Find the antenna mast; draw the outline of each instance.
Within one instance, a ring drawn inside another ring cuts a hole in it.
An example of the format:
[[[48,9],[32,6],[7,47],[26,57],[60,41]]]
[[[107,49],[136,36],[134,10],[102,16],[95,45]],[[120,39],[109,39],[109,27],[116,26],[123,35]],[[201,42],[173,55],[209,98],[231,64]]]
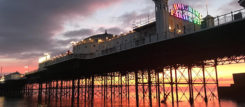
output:
[[[208,10],[208,0],[206,0],[206,7],[207,15],[209,15]]]

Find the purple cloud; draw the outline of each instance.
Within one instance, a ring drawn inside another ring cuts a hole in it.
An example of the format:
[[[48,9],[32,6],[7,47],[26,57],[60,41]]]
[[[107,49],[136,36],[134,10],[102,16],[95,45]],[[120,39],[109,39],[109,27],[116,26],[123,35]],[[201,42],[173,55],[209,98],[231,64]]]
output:
[[[71,20],[77,16],[82,17],[87,17],[91,15],[99,9],[104,8],[119,2],[123,0],[61,0],[56,1],[44,0],[37,1],[33,0],[21,0],[21,3],[14,0],[1,0],[0,3],[0,56],[14,55],[10,57],[19,57],[17,56],[13,56],[19,53],[28,52],[44,52],[52,49],[50,47],[56,47],[56,40],[52,39],[55,35],[63,30],[63,22],[67,20]]]

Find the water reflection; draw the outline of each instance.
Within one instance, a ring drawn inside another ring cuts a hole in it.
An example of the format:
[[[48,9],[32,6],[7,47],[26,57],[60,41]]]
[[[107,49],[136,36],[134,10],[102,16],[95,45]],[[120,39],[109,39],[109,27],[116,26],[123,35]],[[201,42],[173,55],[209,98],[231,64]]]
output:
[[[226,100],[220,100],[218,96],[217,87],[218,84],[215,78],[209,77],[213,76],[207,72],[204,72],[204,69],[193,69],[193,74],[190,74],[190,69],[185,69],[177,72],[176,68],[174,75],[172,72],[172,68],[161,73],[149,71],[145,72],[134,72],[126,74],[114,73],[108,74],[105,76],[93,76],[85,78],[79,78],[70,80],[50,81],[45,82],[41,83],[36,83],[26,84],[23,97],[17,99],[11,98],[2,97],[1,101],[2,101],[3,107],[17,107],[21,106],[26,107],[95,107],[218,107],[223,106],[236,107],[242,104]],[[209,74],[210,76],[205,78],[205,74]]]
[[[110,82],[99,83],[104,81],[102,80],[93,82],[92,83],[93,79],[87,80],[89,79],[81,80],[64,82],[66,85],[60,89],[56,87],[59,86],[59,82],[53,82],[46,84],[39,85],[43,90],[38,89],[37,84],[31,86],[37,88],[30,91],[26,94],[25,98],[29,98],[34,99],[38,106],[61,107],[65,107],[69,106],[76,107],[113,107],[117,106],[122,107],[176,107],[181,106],[188,107],[192,107],[196,106],[201,107],[215,107],[220,106],[218,97],[216,84],[192,84],[191,87],[187,84],[161,84],[154,78],[148,77],[146,80],[142,79],[135,79],[121,82],[118,79],[112,78],[103,79]],[[71,83],[76,83],[80,84],[79,87],[74,84]],[[42,85],[46,86],[43,89]],[[97,84],[91,84],[95,82]],[[80,81],[81,84],[77,82]],[[134,77],[138,77],[137,75]],[[127,82],[129,83],[122,83]]]
[[[110,87],[106,88],[102,87],[98,87],[94,88],[94,93],[93,97],[92,94],[89,90],[85,88],[85,89],[81,88],[79,98],[77,93],[75,93],[75,97],[72,99],[71,94],[71,90],[66,90],[66,92],[62,95],[56,96],[55,94],[43,92],[41,96],[38,96],[38,94],[37,90],[34,91],[32,96],[25,96],[22,98],[17,99],[19,100],[11,99],[10,97],[10,100],[3,98],[2,101],[4,101],[4,107],[7,103],[7,105],[11,104],[11,106],[25,105],[27,107],[38,106],[43,107],[41,106],[58,107],[71,107],[69,106],[78,107],[116,107],[136,107],[138,101],[138,106],[141,107],[150,107],[148,106],[157,107],[159,106],[164,107],[171,107],[175,106],[188,107],[194,106],[203,107],[215,107],[219,106],[218,100],[210,97],[208,103],[206,104],[203,99],[201,95],[196,97],[195,100],[194,105],[190,105],[189,101],[188,100],[188,91],[187,93],[179,92],[179,101],[177,104],[176,100],[173,104],[171,98],[168,98],[165,103],[160,102],[164,99],[164,95],[163,93],[157,94],[158,90],[158,86],[151,86],[151,88],[145,85],[141,85],[139,86],[138,87],[138,100],[137,102],[136,90],[135,86],[123,87]],[[196,96],[197,95],[199,94],[195,92]],[[129,92],[126,91],[129,89]],[[174,96],[176,96],[175,93]]]
[[[73,107],[93,107],[91,106],[98,107],[136,107],[136,99],[134,93],[130,94],[130,95],[129,99],[126,95],[121,96],[120,94],[112,94],[112,96],[111,97],[111,93],[107,92],[108,96],[107,97],[103,96],[100,96],[101,92],[97,90],[95,93],[93,102],[87,99],[83,99],[85,98],[85,96],[78,99],[76,98],[72,104],[72,100],[69,96],[63,96],[62,98],[58,98],[58,99],[54,96],[52,96],[48,97],[43,95],[41,100],[36,93],[32,96],[25,96],[16,98],[0,97],[0,107]],[[230,100],[226,100],[220,99],[220,104],[216,101],[212,101],[210,98],[208,103],[203,102],[205,101],[198,100],[193,103],[195,104],[191,106],[189,102],[187,101],[180,101],[177,105],[176,101],[174,107],[226,107],[244,107],[245,103],[238,102]],[[150,102],[147,93],[146,94],[144,99],[143,94],[139,99],[139,106],[142,107],[149,107]],[[158,106],[157,96],[153,94],[152,99],[152,106],[154,107],[158,107],[159,105]],[[166,104],[162,103],[160,103],[160,107],[173,107],[171,101],[167,101]],[[117,89],[113,89],[113,93],[118,90]]]

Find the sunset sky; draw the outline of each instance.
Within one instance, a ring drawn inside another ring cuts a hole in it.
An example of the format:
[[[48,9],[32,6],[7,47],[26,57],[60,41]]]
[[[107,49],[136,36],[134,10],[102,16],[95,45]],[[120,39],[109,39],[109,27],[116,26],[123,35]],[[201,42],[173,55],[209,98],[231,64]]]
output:
[[[29,71],[37,69],[38,65],[38,58],[42,56],[44,52],[52,55],[56,55],[64,52],[67,50],[71,49],[70,41],[77,41],[97,33],[103,33],[107,29],[109,33],[117,34],[131,30],[134,23],[147,18],[147,16],[153,17],[154,13],[154,4],[152,0],[50,0],[23,0],[19,1],[13,0],[0,0],[0,65],[3,69],[4,74],[17,71],[24,73],[28,68],[24,66],[29,66]],[[208,6],[209,14],[213,16],[221,15],[241,8],[237,2],[239,0],[208,0]],[[224,66],[220,66],[218,70],[221,78],[231,78],[231,74],[235,72],[245,72],[245,64],[233,64],[235,65]],[[203,16],[207,15],[205,4],[205,0],[169,0],[169,5],[176,3],[183,3],[191,6],[200,12]]]

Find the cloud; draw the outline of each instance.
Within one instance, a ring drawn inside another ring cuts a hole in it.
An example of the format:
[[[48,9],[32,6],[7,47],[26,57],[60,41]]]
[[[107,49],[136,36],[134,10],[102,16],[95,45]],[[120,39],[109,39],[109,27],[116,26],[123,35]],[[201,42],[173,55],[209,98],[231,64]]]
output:
[[[232,12],[230,11],[235,11],[243,8],[239,5],[238,1],[234,0],[229,2],[223,6],[222,6],[216,10],[220,13],[222,14],[220,15],[224,14]],[[227,8],[228,7],[230,8]]]
[[[119,2],[123,0],[57,0],[53,1],[47,0],[21,0],[21,3],[14,0],[0,0],[0,55],[3,56],[15,57],[18,58],[18,55],[23,55],[19,53],[25,53],[27,56],[32,55],[28,53],[43,52],[49,50],[53,50],[49,47],[55,47],[57,40],[52,39],[55,35],[63,30],[63,25],[64,21],[73,19],[79,17],[84,17],[84,18],[88,17],[99,9],[104,8]],[[69,36],[70,35],[76,36],[76,33],[87,32],[89,35],[90,31],[81,31],[79,32],[70,32]]]
[[[64,32],[64,36],[69,37],[76,37],[85,36],[89,36],[93,34],[93,30],[91,29],[79,29],[81,30],[69,31],[65,33]]]
[[[127,31],[125,29],[118,27],[104,28],[106,27],[101,27],[97,29],[96,32],[102,32],[100,33],[107,31],[108,33],[117,35],[121,33]]]
[[[123,27],[130,27],[128,26],[133,27],[136,25],[140,25],[146,23],[151,20],[154,20],[155,16],[155,15],[154,11],[147,12],[149,11],[144,12],[140,12],[132,11],[133,12],[129,12],[124,14],[118,18],[119,22],[120,20]]]

